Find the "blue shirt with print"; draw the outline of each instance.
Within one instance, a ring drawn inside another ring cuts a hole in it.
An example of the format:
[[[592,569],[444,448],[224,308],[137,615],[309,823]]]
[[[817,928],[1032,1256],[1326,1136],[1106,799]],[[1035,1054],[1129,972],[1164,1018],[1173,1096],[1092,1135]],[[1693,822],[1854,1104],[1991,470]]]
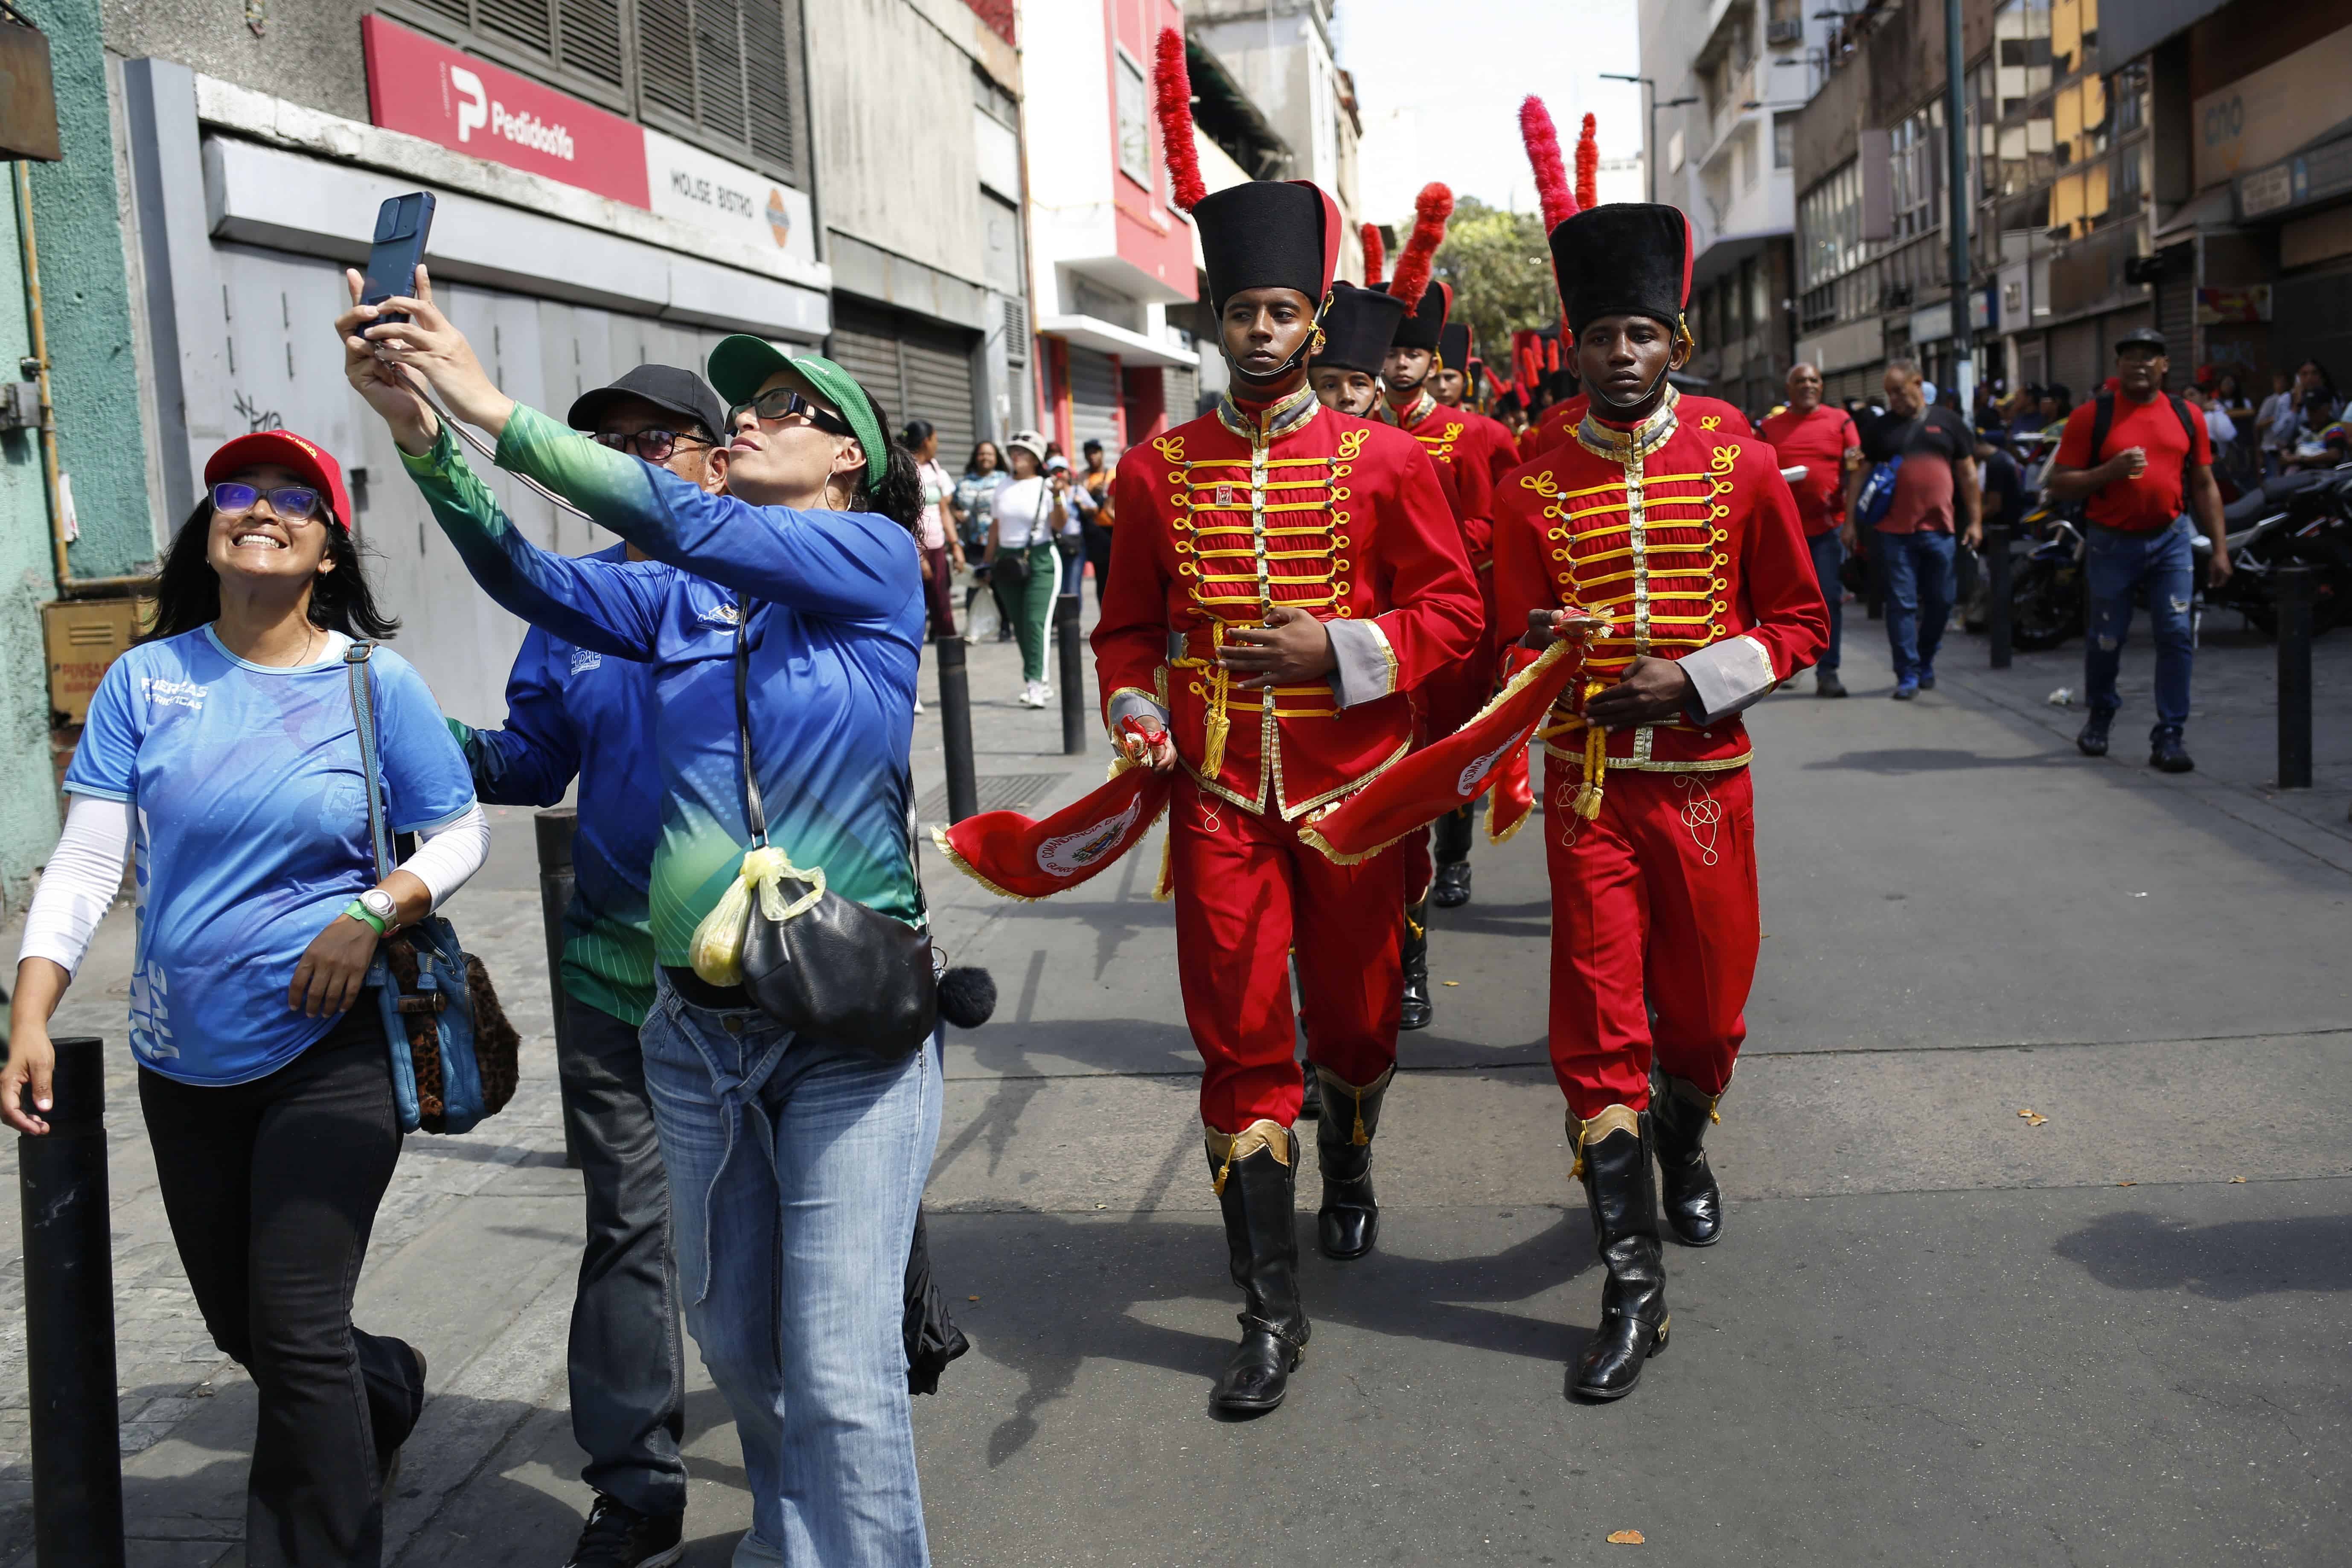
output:
[[[64,784],[66,793],[132,804],[137,939],[131,999],[130,1040],[140,1063],[181,1082],[209,1087],[244,1083],[281,1068],[335,1026],[336,1016],[310,1017],[288,1007],[287,994],[302,952],[354,896],[377,882],[347,669],[341,658],[290,668],[262,667],[234,657],[208,627],[129,649],[102,678]],[[399,655],[379,648],[369,659],[389,818],[395,832],[429,831],[465,814],[476,798],[468,769],[424,680]]]

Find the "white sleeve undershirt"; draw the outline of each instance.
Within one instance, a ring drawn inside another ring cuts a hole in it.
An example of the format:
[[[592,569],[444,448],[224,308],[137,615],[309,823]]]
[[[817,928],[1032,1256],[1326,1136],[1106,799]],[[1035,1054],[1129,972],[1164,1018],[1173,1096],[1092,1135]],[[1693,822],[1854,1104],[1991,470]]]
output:
[[[92,936],[120,891],[133,841],[134,808],[131,804],[73,794],[63,832],[46,867],[28,910],[18,958],[45,957],[74,974],[86,953]],[[488,857],[489,839],[487,819],[478,803],[458,818],[420,834],[417,850],[399,867],[424,881],[436,908],[478,871]]]

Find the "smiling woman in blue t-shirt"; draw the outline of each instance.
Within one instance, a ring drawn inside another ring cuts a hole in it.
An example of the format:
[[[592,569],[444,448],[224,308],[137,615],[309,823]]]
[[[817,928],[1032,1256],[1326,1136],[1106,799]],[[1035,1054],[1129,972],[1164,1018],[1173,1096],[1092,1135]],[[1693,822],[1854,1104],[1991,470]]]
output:
[[[424,1359],[407,1343],[355,1331],[350,1316],[360,1261],[401,1144],[382,1014],[363,982],[383,932],[425,916],[480,867],[488,837],[466,763],[421,678],[398,656],[379,649],[367,660],[390,824],[423,840],[414,856],[377,880],[345,652],[354,637],[382,638],[397,626],[376,609],[361,569],[339,465],[323,449],[287,431],[239,437],[206,462],[206,494],[172,544],[155,584],[156,626],[102,678],[66,781],[68,820],[26,917],[6,1068],[0,1070],[0,1118],[25,1134],[47,1134],[54,1055],[47,1025],[132,863],[137,931],[129,1031],[160,1188],[180,1256],[212,1339],[255,1378],[260,1403],[247,1500],[247,1563],[375,1565],[381,1557],[383,1479],[424,1398]]]

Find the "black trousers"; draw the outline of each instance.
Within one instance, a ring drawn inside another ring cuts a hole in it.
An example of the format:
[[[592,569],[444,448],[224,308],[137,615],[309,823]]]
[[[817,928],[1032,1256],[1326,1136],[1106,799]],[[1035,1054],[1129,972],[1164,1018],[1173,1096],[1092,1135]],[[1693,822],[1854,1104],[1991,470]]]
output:
[[[230,1088],[189,1087],[142,1068],[139,1089],[169,1225],[201,1312],[215,1344],[246,1368],[257,1386],[259,1411],[248,1484],[245,1563],[251,1568],[377,1568],[383,1552],[381,1465],[415,1427],[425,1396],[416,1356],[404,1342],[360,1332],[350,1321],[355,1286],[376,1212],[402,1147],[380,1012],[370,990],[326,1037],[274,1074]]]
[[[687,1505],[687,1474],[682,1458],[684,1352],[667,1176],[645,1083],[643,1057],[635,1026],[566,994],[567,1037],[559,1065],[562,1108],[571,1146],[580,1161],[586,1198],[586,1232],[570,1331],[567,1366],[573,1436],[589,1458],[582,1478],[593,1489],[650,1515],[679,1513]]]

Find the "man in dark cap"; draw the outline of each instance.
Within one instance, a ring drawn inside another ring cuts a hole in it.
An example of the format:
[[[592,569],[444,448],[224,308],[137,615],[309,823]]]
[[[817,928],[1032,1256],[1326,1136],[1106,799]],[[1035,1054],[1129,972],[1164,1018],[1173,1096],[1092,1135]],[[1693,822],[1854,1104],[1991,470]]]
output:
[[[2194,769],[2181,740],[2189,714],[2195,642],[2189,615],[2196,584],[2189,510],[2212,541],[2211,579],[2218,586],[2230,574],[2222,505],[2212,472],[2210,437],[2202,412],[2165,389],[2168,345],[2160,331],[2144,326],[2125,333],[2116,346],[2118,389],[2103,392],[2068,416],[2046,486],[2057,501],[2084,501],[2090,536],[2085,572],[2089,611],[2085,642],[2085,692],[2090,713],[2076,742],[2085,756],[2105,755],[2113,716],[2120,706],[2117,678],[2122,646],[2128,633],[2136,592],[2145,587],[2156,646],[2156,722],[2150,732],[2149,765],[2172,773]]]
[[[1339,866],[1300,840],[1301,819],[1394,764],[1412,745],[1412,688],[1471,653],[1479,613],[1475,589],[1434,473],[1415,442],[1392,429],[1324,408],[1307,384],[1307,363],[1339,257],[1338,205],[1313,184],[1250,182],[1206,195],[1194,158],[1182,37],[1169,28],[1158,41],[1157,96],[1172,193],[1195,221],[1230,387],[1213,410],[1128,451],[1113,481],[1121,536],[1093,647],[1111,737],[1139,764],[1180,773],[1168,807],[1169,870],[1186,1018],[1204,1063],[1200,1110],[1234,1281],[1245,1294],[1242,1341],[1212,1394],[1222,1412],[1261,1413],[1280,1404],[1310,1329],[1299,1295],[1293,1215],[1299,1101],[1289,963],[1295,950],[1309,1055],[1323,1088],[1321,1245],[1337,1257],[1361,1257],[1375,1238],[1369,1150],[1393,1066],[1400,990],[1401,860],[1391,851]]]
[[[667,1187],[646,1091],[637,1034],[653,1002],[655,958],[647,898],[663,792],[652,741],[656,667],[582,648],[531,626],[508,681],[506,727],[482,730],[449,720],[486,804],[554,805],[578,777],[578,813],[572,848],[575,890],[565,913],[559,1005],[565,1012],[557,1068],[569,1149],[579,1161],[585,1187],[587,1236],[571,1321],[568,1368],[572,1426],[596,1501],[572,1561],[599,1567],[657,1560],[679,1544],[688,1489],[680,1449],[684,1361]],[[674,366],[644,364],[577,399],[566,423],[712,493],[723,490],[728,465],[723,406],[700,375]],[[671,573],[628,544],[614,544],[592,559],[646,562],[646,573]]]
[[[1495,539],[1500,620],[1543,644],[1564,610],[1607,616],[1614,624],[1590,645],[1583,673],[1548,724],[1543,838],[1554,898],[1549,1047],[1605,1275],[1601,1321],[1577,1360],[1571,1387],[1583,1397],[1612,1400],[1628,1392],[1669,1333],[1653,1152],[1663,1173],[1667,1222],[1685,1245],[1708,1246],[1720,1236],[1720,1196],[1701,1148],[1737,1056],[1759,940],[1748,738],[1739,713],[1818,655],[1828,624],[1796,506],[1775,454],[1729,404],[1677,393],[1666,377],[1688,357],[1689,225],[1673,206],[1612,203],[1567,216],[1549,236],[1577,368],[1591,405],[1567,441],[1517,471],[1498,500]]]

